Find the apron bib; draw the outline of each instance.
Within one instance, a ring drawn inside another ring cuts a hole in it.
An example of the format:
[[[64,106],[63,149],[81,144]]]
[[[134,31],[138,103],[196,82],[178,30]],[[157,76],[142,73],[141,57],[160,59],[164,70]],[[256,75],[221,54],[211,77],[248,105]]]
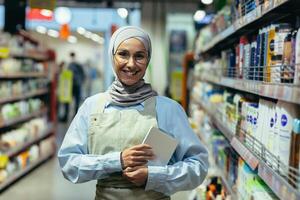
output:
[[[155,104],[156,104],[155,97],[150,98],[145,101],[143,111],[138,111],[134,109],[116,110],[109,111],[109,113],[104,113],[105,104],[108,98],[106,93],[100,95],[99,103],[95,113],[91,114],[90,119],[90,126],[88,132],[88,149],[89,153],[97,155],[102,155],[113,152],[120,151],[120,152],[132,146],[141,144],[148,131],[152,126],[157,127]],[[145,191],[143,187],[139,187],[130,182],[122,176],[122,172],[110,174],[109,178],[98,180],[96,188],[96,200],[117,200],[122,199],[135,200],[147,200],[170,199],[170,198],[161,193],[153,191]]]

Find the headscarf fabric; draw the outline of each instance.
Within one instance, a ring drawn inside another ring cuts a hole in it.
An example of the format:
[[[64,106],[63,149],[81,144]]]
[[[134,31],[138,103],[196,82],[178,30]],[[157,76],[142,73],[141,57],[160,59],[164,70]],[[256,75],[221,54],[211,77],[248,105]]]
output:
[[[120,44],[124,41],[128,39],[133,38],[137,39],[142,42],[144,46],[147,51],[148,57],[148,64],[151,57],[152,50],[151,45],[151,41],[149,35],[142,29],[138,27],[132,26],[125,26],[117,30],[112,36],[110,40],[109,49],[108,53],[111,59],[115,76],[115,80],[112,84],[108,90],[108,93],[110,97],[112,104],[122,106],[129,106],[144,102],[147,99],[154,96],[157,96],[157,92],[153,90],[150,84],[145,83],[144,79],[139,80],[138,82],[133,85],[129,86],[122,83],[118,78],[115,72],[114,61],[114,56]]]

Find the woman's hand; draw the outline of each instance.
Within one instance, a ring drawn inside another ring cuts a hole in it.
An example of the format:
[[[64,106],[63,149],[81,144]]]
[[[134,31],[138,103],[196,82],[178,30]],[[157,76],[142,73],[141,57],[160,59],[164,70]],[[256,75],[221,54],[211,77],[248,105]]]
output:
[[[147,166],[138,166],[136,167],[130,167],[126,168],[123,172],[123,176],[128,180],[137,186],[141,186],[145,184],[147,180],[148,176],[148,170]]]
[[[140,144],[124,150],[121,154],[121,158],[122,168],[125,169],[129,167],[143,166],[147,164],[148,160],[150,160],[154,159],[154,155],[151,146],[146,144]]]

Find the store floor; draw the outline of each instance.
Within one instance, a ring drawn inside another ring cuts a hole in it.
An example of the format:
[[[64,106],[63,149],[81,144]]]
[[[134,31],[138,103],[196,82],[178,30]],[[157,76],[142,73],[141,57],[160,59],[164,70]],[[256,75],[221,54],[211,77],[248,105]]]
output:
[[[57,158],[55,157],[43,164],[14,184],[6,190],[0,195],[0,200],[90,200],[94,198],[95,190],[95,186],[96,182],[92,181],[87,183],[77,184],[73,184],[67,181],[62,175],[59,167]],[[60,146],[65,132],[67,128],[67,124],[59,124],[57,132],[57,146]],[[188,199],[189,192],[179,192],[172,196],[172,200],[183,200]]]

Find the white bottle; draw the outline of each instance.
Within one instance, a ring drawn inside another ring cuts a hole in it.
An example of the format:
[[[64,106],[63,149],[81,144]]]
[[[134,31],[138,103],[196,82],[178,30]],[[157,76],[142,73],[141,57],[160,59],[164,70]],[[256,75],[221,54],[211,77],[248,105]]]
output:
[[[282,101],[278,101],[278,103],[277,103],[280,108],[280,112],[278,116],[277,120],[279,120],[279,128],[278,126],[279,132],[279,152],[278,152],[280,160],[282,161],[285,166],[288,166],[289,164],[290,151],[291,137],[293,125],[293,121],[295,118],[299,118],[300,114],[298,107],[294,104],[288,103]]]
[[[300,85],[300,29],[299,27],[296,37],[295,52],[296,52],[295,55],[295,63],[296,63],[295,67],[294,84],[299,85]]]

